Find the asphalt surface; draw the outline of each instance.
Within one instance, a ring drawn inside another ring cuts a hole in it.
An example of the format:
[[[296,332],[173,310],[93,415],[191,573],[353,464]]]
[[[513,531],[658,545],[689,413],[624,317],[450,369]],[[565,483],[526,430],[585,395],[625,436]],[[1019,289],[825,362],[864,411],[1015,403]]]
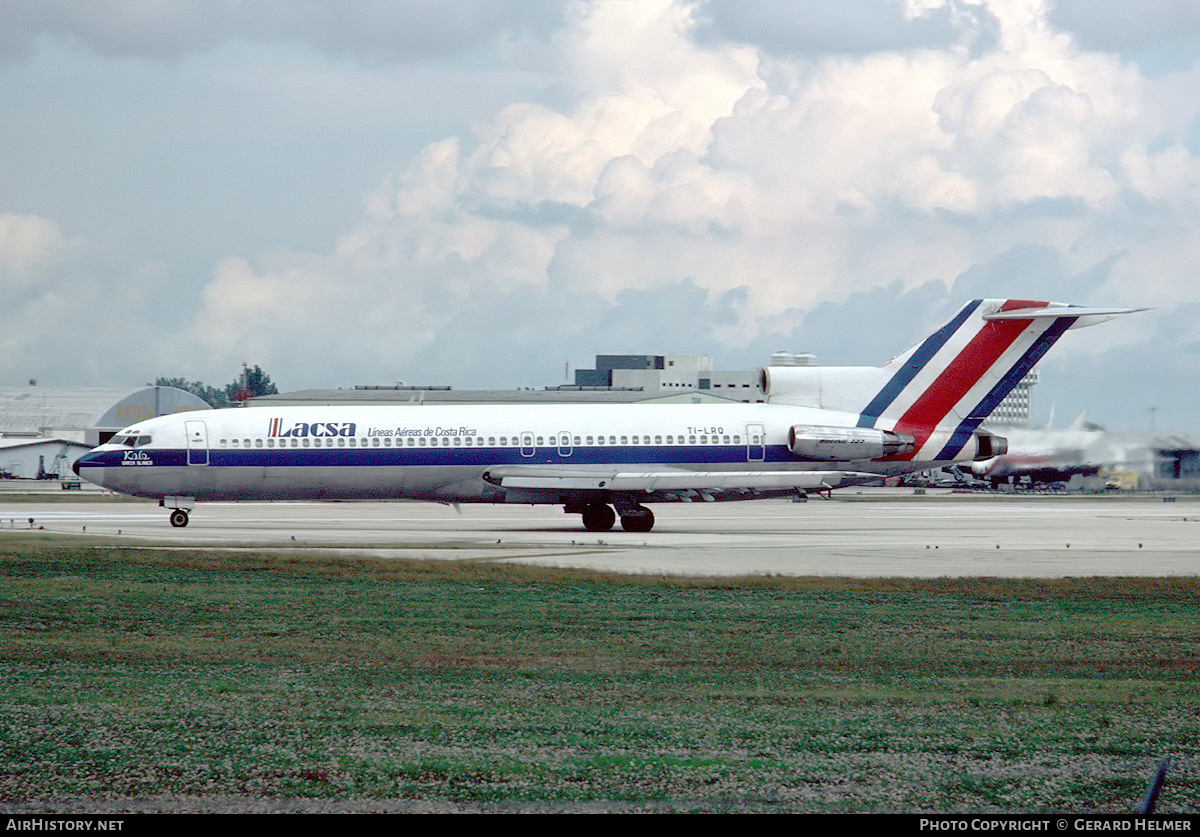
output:
[[[278,548],[445,560],[495,560],[633,573],[700,575],[815,575],[931,577],[995,576],[1022,577],[1195,575],[1200,566],[1200,498],[1182,494],[1175,500],[1153,495],[1089,496],[982,496],[933,491],[917,496],[912,489],[869,489],[834,492],[833,499],[655,505],[656,525],[651,533],[590,533],[558,506],[445,506],[416,503],[215,503],[198,505],[185,529],[170,527],[166,511],[153,503],[112,498],[98,492],[62,493],[56,483],[46,487],[46,497],[7,501],[13,486],[0,488],[0,532],[38,531],[126,541],[136,545]]]

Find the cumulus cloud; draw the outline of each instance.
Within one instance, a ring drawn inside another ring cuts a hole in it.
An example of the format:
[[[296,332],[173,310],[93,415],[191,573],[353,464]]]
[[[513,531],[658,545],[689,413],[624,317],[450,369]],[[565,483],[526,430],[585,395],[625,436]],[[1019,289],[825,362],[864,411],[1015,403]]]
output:
[[[70,254],[75,245],[55,222],[37,215],[0,212],[0,289],[10,292],[33,284],[41,272]]]
[[[111,382],[139,367],[143,357],[169,354],[182,322],[168,322],[156,312],[174,293],[165,281],[162,265],[147,261],[132,265],[125,255],[65,229],[58,221],[33,214],[0,213],[0,366],[0,379],[12,382],[34,378],[45,383],[61,384]]]
[[[155,28],[171,15],[200,15],[161,40],[163,53],[186,54],[226,37],[305,43],[323,53],[368,63],[482,49],[502,55],[544,81],[539,93],[488,110],[464,130],[429,141],[364,192],[361,210],[328,247],[267,247],[220,258],[174,339],[175,352],[227,369],[250,357],[287,387],[420,378],[462,386],[539,384],[555,379],[563,362],[589,365],[594,352],[686,351],[709,354],[728,367],[761,364],[773,350],[812,351],[830,362],[878,362],[919,338],[966,295],[1041,297],[1073,302],[1154,304],[1169,312],[1196,300],[1190,273],[1200,251],[1200,160],[1195,140],[1200,111],[1200,62],[1152,74],[1102,38],[1102,19],[1087,29],[1076,3],[990,0],[843,0],[806,4],[685,0],[408,3],[250,0],[161,6],[162,18],[114,26],[62,11],[72,4],[21,2],[18,32],[61,32],[112,54],[147,54]],[[1148,332],[1136,324],[1111,329],[1106,345],[1132,354]],[[319,90],[324,64],[313,62],[300,82],[279,82],[280,89]],[[1095,349],[1081,338],[1061,351],[1064,364]],[[119,17],[133,7],[106,0],[96,3]],[[254,68],[270,90],[271,63]],[[1102,18],[1115,26],[1121,16],[1107,5]],[[456,101],[474,91],[448,91]]]
[[[1184,286],[1184,261],[1164,254],[1195,251],[1195,235],[1183,225],[1155,230],[1151,247],[1140,235],[1119,234],[1147,208],[1188,218],[1197,210],[1197,160],[1182,141],[1182,127],[1200,114],[1197,101],[1181,103],[1112,54],[1087,51],[1051,24],[1045,3],[910,3],[888,7],[908,20],[937,19],[939,42],[871,44],[856,54],[791,54],[713,35],[730,21],[726,6],[662,1],[577,3],[549,49],[565,104],[517,103],[476,124],[473,134],[436,142],[368,195],[361,220],[328,255],[293,254],[223,263],[207,293],[198,331],[213,349],[241,334],[259,334],[264,356],[309,334],[326,334],[332,355],[368,358],[381,377],[406,377],[412,365],[453,381],[462,363],[501,384],[523,383],[515,372],[558,364],[569,334],[595,351],[656,351],[680,314],[698,351],[753,365],[745,350],[812,349],[826,337],[840,356],[848,322],[826,334],[834,306],[876,335],[876,324],[919,318],[930,326],[962,293],[1121,301],[1132,284],[1141,300],[1168,301]],[[885,354],[856,362],[879,362],[922,332],[868,341]],[[935,288],[956,298],[932,306]],[[1148,262],[1161,271],[1154,277],[1138,276]]]

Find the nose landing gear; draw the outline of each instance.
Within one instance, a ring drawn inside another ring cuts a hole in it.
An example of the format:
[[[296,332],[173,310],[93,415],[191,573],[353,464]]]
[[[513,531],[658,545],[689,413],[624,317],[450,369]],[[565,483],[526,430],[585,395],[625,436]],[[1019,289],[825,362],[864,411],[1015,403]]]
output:
[[[187,526],[189,519],[189,512],[195,507],[195,497],[167,496],[160,499],[159,506],[172,509],[168,519],[173,527],[180,528]]]

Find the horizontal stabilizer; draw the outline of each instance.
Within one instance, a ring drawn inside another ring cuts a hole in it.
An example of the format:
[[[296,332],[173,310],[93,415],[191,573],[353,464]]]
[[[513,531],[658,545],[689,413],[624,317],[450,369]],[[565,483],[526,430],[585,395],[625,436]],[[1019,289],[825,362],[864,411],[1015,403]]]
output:
[[[1150,310],[1146,308],[1089,308],[1065,305],[1052,306],[1023,308],[999,311],[983,315],[983,320],[1025,320],[1067,317],[1103,317],[1107,318],[1118,315]]]
[[[511,466],[491,468],[483,478],[504,488],[567,490],[635,491],[645,492],[681,490],[726,489],[782,489],[825,490],[846,483],[856,483],[880,478],[878,474],[842,471],[690,471],[679,469],[665,469],[654,471],[620,471],[613,469],[594,469]]]

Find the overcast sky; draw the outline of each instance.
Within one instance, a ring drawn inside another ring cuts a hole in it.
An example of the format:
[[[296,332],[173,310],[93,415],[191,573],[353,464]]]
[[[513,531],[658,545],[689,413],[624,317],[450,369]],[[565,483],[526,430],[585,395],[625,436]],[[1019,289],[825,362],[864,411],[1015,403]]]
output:
[[[754,369],[777,350],[814,352],[824,364],[878,364],[920,339],[971,297],[1023,297],[1090,305],[1154,306],[1154,310],[1067,335],[1041,364],[1036,417],[1064,427],[1079,410],[1115,429],[1200,432],[1200,6],[1186,0],[610,0],[0,0],[0,384],[141,385],[161,375],[227,384],[246,362],[262,366],[282,390],[402,381],[470,388],[543,387],[606,352],[710,354],[717,369]]]

